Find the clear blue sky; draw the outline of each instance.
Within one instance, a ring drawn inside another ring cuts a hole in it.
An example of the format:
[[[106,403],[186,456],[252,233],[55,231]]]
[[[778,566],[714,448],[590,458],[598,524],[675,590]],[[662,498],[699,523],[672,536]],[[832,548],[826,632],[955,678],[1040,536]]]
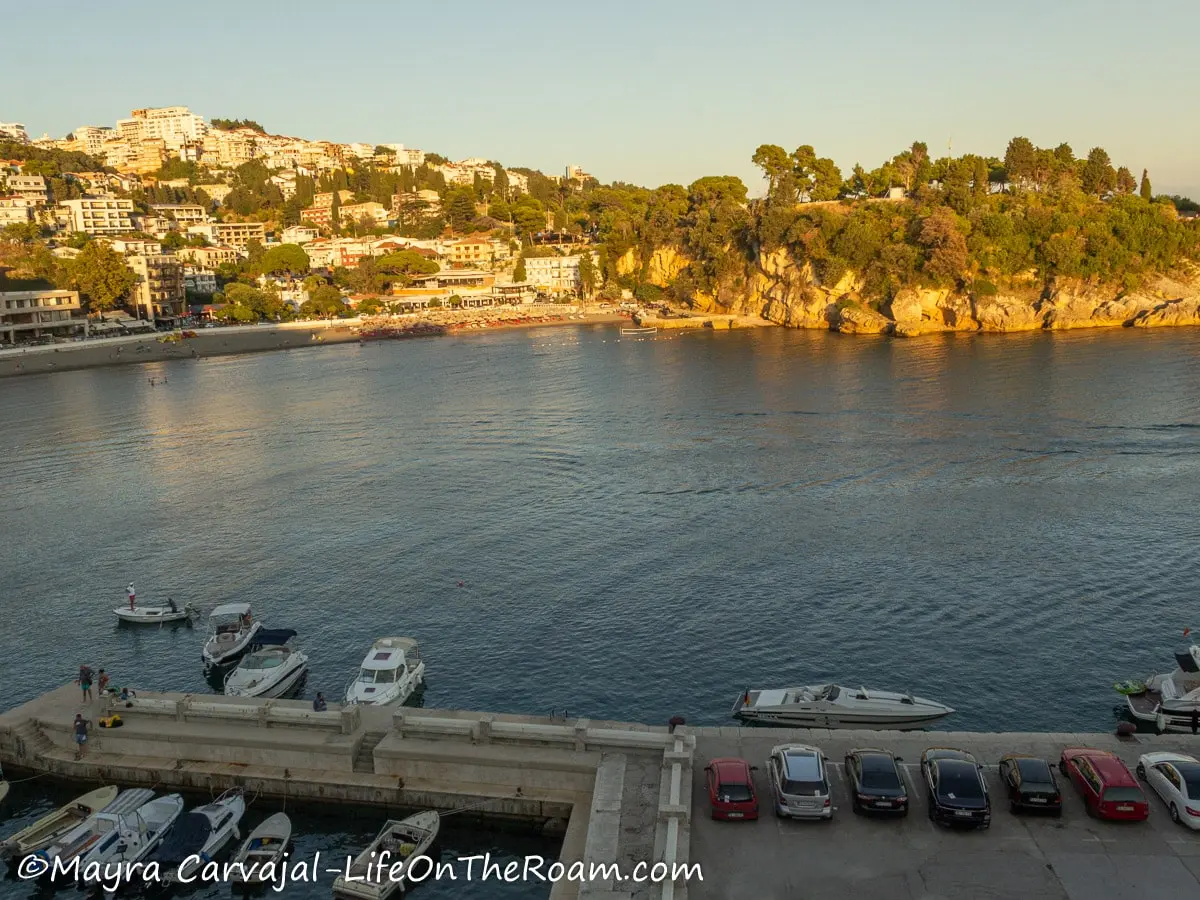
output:
[[[706,0],[606,0],[602,2],[268,2],[212,0],[199,4],[75,1],[55,4],[13,3],[4,12],[0,120],[25,122],[31,134],[61,136],[80,124],[111,124],[135,107],[183,104],[203,116],[256,118],[271,132],[339,141],[398,142],[458,158],[477,156],[559,172],[567,163],[578,163],[604,181],[683,184],[707,174],[738,174],[757,192],[760,182],[748,159],[759,143],[811,144],[848,171],[856,161],[873,167],[919,138],[936,154],[974,152],[1001,155],[1010,137],[1022,133],[1042,147],[1068,141],[1080,156],[1097,144],[1137,173],[1148,167],[1156,190],[1200,196],[1199,56],[1200,1],[1146,0],[1139,4],[1106,0],[909,0],[710,2]]]

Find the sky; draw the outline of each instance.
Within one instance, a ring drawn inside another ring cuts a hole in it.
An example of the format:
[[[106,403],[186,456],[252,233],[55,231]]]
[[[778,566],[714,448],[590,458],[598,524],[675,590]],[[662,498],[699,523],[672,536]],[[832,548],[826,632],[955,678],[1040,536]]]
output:
[[[2,39],[0,121],[23,121],[32,135],[61,137],[81,124],[111,125],[137,107],[185,105],[205,117],[257,119],[269,132],[336,141],[396,142],[455,158],[482,157],[557,174],[576,163],[603,181],[687,184],[704,175],[737,174],[757,194],[762,180],[749,159],[759,144],[810,145],[849,172],[857,161],[872,169],[918,139],[933,153],[1002,155],[1010,137],[1023,134],[1042,147],[1068,142],[1080,157],[1097,144],[1138,175],[1147,167],[1156,193],[1183,193],[1200,199],[1200,60],[1193,48],[1200,31],[1198,0],[1009,0],[996,4],[974,0],[884,0],[713,2],[706,0],[606,0],[602,3],[456,1],[268,2],[213,0],[190,5],[134,0],[57,2],[5,4],[3,30],[30,40]]]

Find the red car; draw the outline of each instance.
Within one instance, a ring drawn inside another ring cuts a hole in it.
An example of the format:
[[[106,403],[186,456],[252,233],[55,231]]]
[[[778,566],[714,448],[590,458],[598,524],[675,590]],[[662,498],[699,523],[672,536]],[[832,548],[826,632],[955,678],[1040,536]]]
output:
[[[1061,772],[1074,784],[1084,798],[1089,814],[1103,819],[1129,821],[1143,821],[1149,817],[1149,804],[1137,781],[1121,759],[1108,751],[1077,748],[1064,750],[1059,764]]]
[[[753,768],[745,760],[738,758],[719,758],[713,760],[705,768],[712,818],[729,820],[758,819],[758,803],[752,777]]]

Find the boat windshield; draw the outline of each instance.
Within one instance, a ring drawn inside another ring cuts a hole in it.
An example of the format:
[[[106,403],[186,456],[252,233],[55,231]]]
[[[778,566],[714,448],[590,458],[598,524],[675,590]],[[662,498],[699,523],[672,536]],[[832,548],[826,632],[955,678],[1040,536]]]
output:
[[[250,656],[246,657],[241,666],[246,669],[268,669],[278,667],[283,664],[283,657],[275,654],[253,654]]]
[[[836,685],[827,685],[821,692],[821,698],[827,700],[832,701],[837,699],[840,693],[840,688]]]
[[[376,669],[362,668],[358,678],[359,683],[377,684],[394,683],[398,678],[398,670],[394,669]]]

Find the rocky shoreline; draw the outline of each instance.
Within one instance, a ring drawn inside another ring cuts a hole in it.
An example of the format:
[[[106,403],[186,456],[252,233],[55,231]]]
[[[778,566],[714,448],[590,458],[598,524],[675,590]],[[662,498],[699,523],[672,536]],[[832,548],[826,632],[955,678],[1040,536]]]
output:
[[[1043,287],[1030,283],[1015,292],[976,293],[937,289],[905,289],[881,304],[866,296],[858,279],[849,273],[834,286],[821,286],[810,266],[797,264],[784,249],[760,256],[739,289],[715,297],[697,293],[691,307],[698,312],[757,316],[784,327],[826,329],[848,334],[891,335],[905,337],[947,332],[977,332],[998,333],[1126,327],[1144,328],[1200,325],[1200,270],[1155,277],[1135,290],[1066,280]],[[651,270],[669,272],[677,259],[665,258],[652,261]]]

